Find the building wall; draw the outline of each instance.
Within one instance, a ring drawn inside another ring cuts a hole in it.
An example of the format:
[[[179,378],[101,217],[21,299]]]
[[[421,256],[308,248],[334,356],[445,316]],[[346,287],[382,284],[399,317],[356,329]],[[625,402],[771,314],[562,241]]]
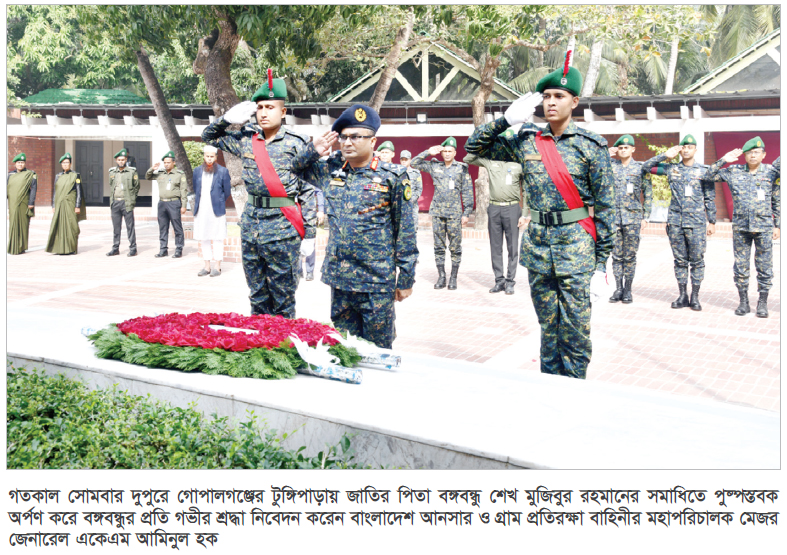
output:
[[[54,171],[56,162],[55,153],[55,140],[9,136],[8,141],[8,155],[7,159],[9,172],[13,170],[14,166],[11,161],[20,151],[26,154],[27,161],[26,168],[36,172],[38,183],[35,205],[50,206],[52,201],[52,191],[54,176],[58,173]]]

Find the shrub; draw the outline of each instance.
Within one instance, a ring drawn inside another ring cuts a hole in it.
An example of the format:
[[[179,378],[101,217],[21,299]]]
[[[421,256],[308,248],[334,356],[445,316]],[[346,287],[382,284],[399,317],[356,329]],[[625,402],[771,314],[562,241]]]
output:
[[[7,467],[22,469],[38,468],[65,469],[156,469],[259,468],[272,469],[357,468],[347,435],[335,446],[329,446],[313,458],[305,456],[301,447],[294,451],[283,448],[279,443],[288,436],[262,426],[257,416],[250,410],[247,420],[233,425],[227,417],[206,417],[191,405],[186,410],[152,398],[129,395],[117,388],[89,391],[83,382],[60,375],[51,377],[36,369],[17,368],[9,363],[7,375]]]

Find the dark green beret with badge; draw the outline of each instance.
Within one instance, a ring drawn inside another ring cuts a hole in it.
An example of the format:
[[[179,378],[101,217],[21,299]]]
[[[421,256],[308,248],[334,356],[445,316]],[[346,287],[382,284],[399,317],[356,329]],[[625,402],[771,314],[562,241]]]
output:
[[[377,151],[379,152],[379,151],[387,149],[393,151],[391,152],[395,152],[394,144],[390,141],[385,141],[383,144],[378,147]]]
[[[165,153],[161,160],[163,161],[164,160],[167,158],[172,158],[173,160],[175,159],[175,155],[173,151],[167,151],[169,152]]]
[[[272,68],[267,70],[268,74],[268,78],[266,83],[259,87],[252,97],[252,101],[256,102],[262,100],[286,100],[287,96],[287,88],[284,80],[279,78],[275,79],[272,76]]]
[[[65,160],[67,160],[71,161],[72,159],[72,157],[70,153],[66,152],[59,160],[60,164],[61,163]]]
[[[758,136],[751,139],[744,144],[742,149],[744,153],[756,148],[765,148],[764,143],[761,138]]]
[[[117,158],[123,156],[123,157],[127,157],[128,155],[128,153],[127,149],[121,149],[121,150],[117,152],[114,156],[114,158]]]
[[[556,70],[542,78],[537,84],[536,91],[540,93],[547,89],[560,89],[565,90],[576,96],[580,96],[583,81],[582,76],[576,68],[569,66],[571,51],[567,51],[564,68]]]
[[[622,145],[625,146],[634,146],[634,138],[630,135],[627,134],[622,136],[614,143],[613,147],[617,147]]]
[[[687,135],[681,140],[679,144],[680,146],[687,145],[695,145],[696,147],[697,142],[693,136],[689,134],[690,135]]]
[[[18,161],[26,161],[26,157],[25,153],[19,153],[18,155],[13,158],[12,163],[14,163]]]
[[[457,143],[455,138],[453,137],[448,137],[446,140],[441,143],[441,146],[445,146],[457,148]]]

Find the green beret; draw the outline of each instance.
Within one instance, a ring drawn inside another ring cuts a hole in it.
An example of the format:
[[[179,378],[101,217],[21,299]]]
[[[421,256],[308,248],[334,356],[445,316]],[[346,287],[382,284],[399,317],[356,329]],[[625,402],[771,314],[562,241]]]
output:
[[[19,153],[18,155],[13,158],[12,163],[14,163],[18,161],[26,161],[26,157],[25,153]]]
[[[448,137],[446,140],[441,143],[441,146],[445,146],[452,147],[456,148],[457,146],[456,139],[453,137]]]
[[[392,150],[390,151],[395,152],[394,144],[390,141],[386,141],[380,145],[377,150],[378,152],[385,149]]]
[[[679,144],[680,146],[687,145],[695,145],[695,147],[697,143],[695,139],[692,135],[688,134],[681,140]]]
[[[173,160],[175,159],[175,155],[173,151],[167,151],[169,152],[165,153],[161,160],[163,161],[166,158],[172,158]]]
[[[547,89],[560,89],[565,90],[576,96],[580,96],[583,80],[579,70],[570,66],[567,73],[564,77],[563,69],[561,68],[550,73],[541,79],[536,86],[536,91],[540,93]]]
[[[65,160],[67,160],[71,161],[72,159],[72,157],[70,153],[66,152],[59,160],[60,164],[61,163]]]
[[[764,141],[763,143],[762,139],[758,136],[751,139],[744,144],[742,149],[744,153],[756,148],[765,148]]]
[[[634,138],[630,135],[627,134],[622,136],[614,143],[613,147],[618,147],[619,145],[630,146],[635,146]]]
[[[260,100],[286,100],[287,96],[287,90],[286,85],[283,79],[277,79],[272,79],[272,88],[270,88],[267,82],[257,89],[257,90],[252,97],[252,101],[256,102]]]
[[[117,158],[122,156],[124,157],[128,157],[128,153],[127,149],[122,149],[116,153],[113,158]]]

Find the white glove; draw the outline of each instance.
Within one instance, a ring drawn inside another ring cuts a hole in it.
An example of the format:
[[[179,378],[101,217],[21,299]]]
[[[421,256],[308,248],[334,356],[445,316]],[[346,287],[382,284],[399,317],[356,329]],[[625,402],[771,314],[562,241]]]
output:
[[[537,106],[542,103],[542,94],[537,92],[535,93],[529,93],[515,100],[512,104],[506,111],[504,116],[510,126],[523,123],[529,119],[534,113]]]
[[[303,239],[300,248],[300,254],[306,257],[310,256],[314,252],[315,248],[315,238],[309,239]]]
[[[235,124],[242,124],[247,122],[252,115],[256,113],[257,107],[256,102],[250,101],[244,101],[230,108],[224,115],[224,119],[230,123]]]
[[[590,299],[592,303],[602,298],[606,293],[608,288],[607,275],[605,272],[595,271],[591,279],[590,286]]]

